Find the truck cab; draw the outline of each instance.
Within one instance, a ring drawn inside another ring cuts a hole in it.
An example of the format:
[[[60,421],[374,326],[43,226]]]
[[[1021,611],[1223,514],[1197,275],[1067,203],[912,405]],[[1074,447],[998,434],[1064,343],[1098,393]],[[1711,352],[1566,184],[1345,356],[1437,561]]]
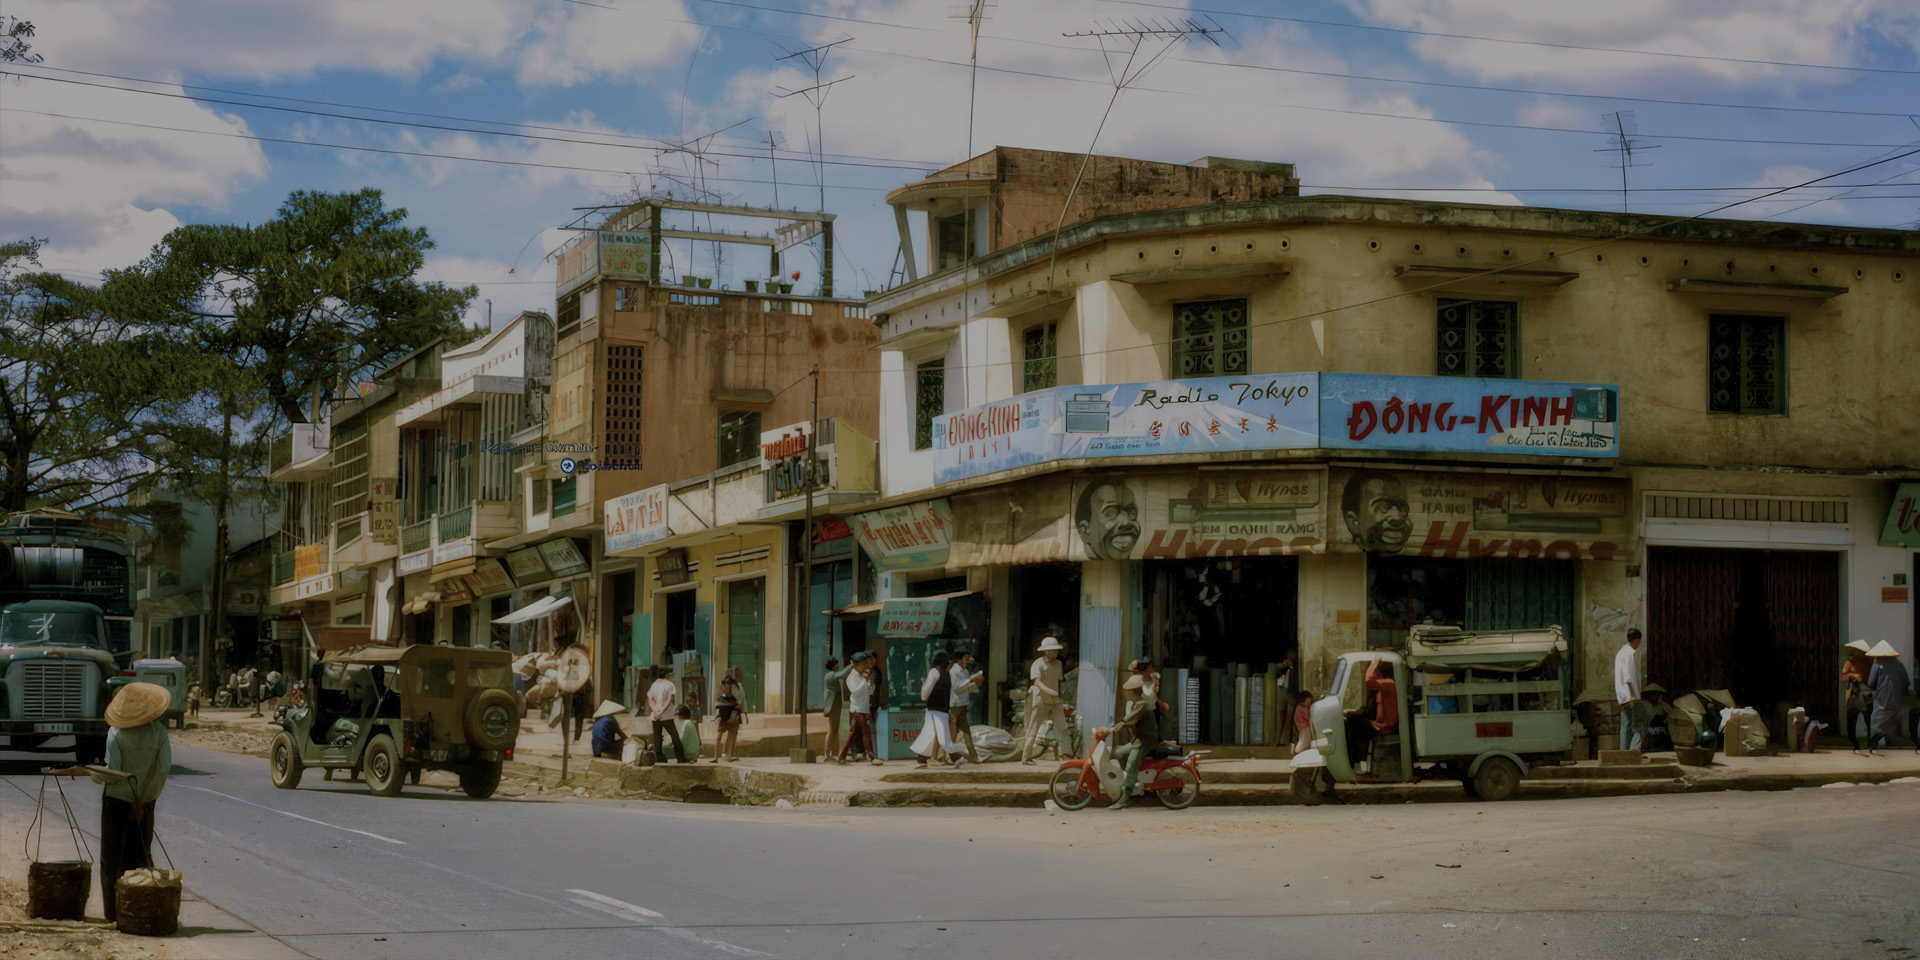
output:
[[[1310,705],[1314,744],[1293,761],[1292,788],[1297,800],[1314,804],[1330,796],[1336,783],[1395,783],[1429,779],[1458,779],[1470,796],[1491,800],[1512,799],[1531,765],[1560,762],[1572,748],[1572,712],[1568,704],[1564,660],[1567,648],[1560,628],[1472,632],[1453,627],[1419,625],[1400,647],[1345,654],[1340,658],[1329,695]]]
[[[132,679],[122,676],[108,642],[107,622],[100,608],[91,604],[56,600],[29,600],[0,607],[0,735],[7,736],[9,749],[32,752],[65,752],[64,745],[47,751],[47,743],[65,735],[75,737],[74,751],[80,764],[96,763],[104,758],[108,725],[104,718],[106,706],[117,689]]]

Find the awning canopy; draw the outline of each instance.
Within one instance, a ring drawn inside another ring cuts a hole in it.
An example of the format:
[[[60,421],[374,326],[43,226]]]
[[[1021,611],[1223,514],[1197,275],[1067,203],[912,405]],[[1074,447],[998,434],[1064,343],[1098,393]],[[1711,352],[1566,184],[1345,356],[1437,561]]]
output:
[[[549,615],[573,601],[570,597],[560,597],[548,596],[498,619],[492,620],[493,624],[511,624]]]

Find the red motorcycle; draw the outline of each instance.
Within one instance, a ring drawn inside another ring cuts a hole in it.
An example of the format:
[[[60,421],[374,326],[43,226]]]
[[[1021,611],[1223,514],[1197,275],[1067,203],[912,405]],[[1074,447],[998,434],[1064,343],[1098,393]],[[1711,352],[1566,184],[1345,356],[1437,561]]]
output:
[[[1125,779],[1125,763],[1113,757],[1107,727],[1094,730],[1094,745],[1088,760],[1072,759],[1063,761],[1050,780],[1049,795],[1060,808],[1071,811],[1082,810],[1097,798],[1118,796]],[[1169,810],[1182,810],[1192,805],[1199,793],[1201,781],[1199,770],[1200,759],[1212,751],[1187,752],[1177,746],[1160,745],[1150,748],[1140,765],[1135,795],[1151,794]]]

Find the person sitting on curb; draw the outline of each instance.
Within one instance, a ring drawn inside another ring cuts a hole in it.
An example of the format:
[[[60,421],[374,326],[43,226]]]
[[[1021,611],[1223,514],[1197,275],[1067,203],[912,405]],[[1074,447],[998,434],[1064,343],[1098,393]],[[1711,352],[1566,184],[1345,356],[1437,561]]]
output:
[[[625,706],[611,700],[603,700],[593,715],[593,725],[591,729],[592,757],[621,760],[625,741],[629,738],[625,728],[632,721],[629,712]]]
[[[687,762],[697,762],[701,752],[700,734],[689,707],[680,704],[675,711],[675,722],[679,730],[679,743],[684,745]]]

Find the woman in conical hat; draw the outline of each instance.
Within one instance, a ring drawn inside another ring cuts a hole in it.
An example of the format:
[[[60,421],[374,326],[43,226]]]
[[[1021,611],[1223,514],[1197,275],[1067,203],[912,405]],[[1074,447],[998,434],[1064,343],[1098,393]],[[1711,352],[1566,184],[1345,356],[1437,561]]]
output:
[[[117,881],[125,871],[152,866],[150,853],[153,839],[154,805],[164,788],[171,765],[170,742],[162,720],[172,705],[172,693],[165,688],[145,681],[121,686],[103,713],[109,727],[104,768],[73,767],[48,773],[70,776],[91,776],[105,785],[101,807],[100,850],[100,877],[105,918],[117,921]]]
[[[1899,652],[1887,641],[1881,640],[1866,653],[1874,662],[1866,684],[1871,691],[1872,716],[1868,746],[1870,756],[1878,748],[1886,746],[1892,738],[1900,734],[1899,726],[1910,684],[1906,669],[1899,659]]]

